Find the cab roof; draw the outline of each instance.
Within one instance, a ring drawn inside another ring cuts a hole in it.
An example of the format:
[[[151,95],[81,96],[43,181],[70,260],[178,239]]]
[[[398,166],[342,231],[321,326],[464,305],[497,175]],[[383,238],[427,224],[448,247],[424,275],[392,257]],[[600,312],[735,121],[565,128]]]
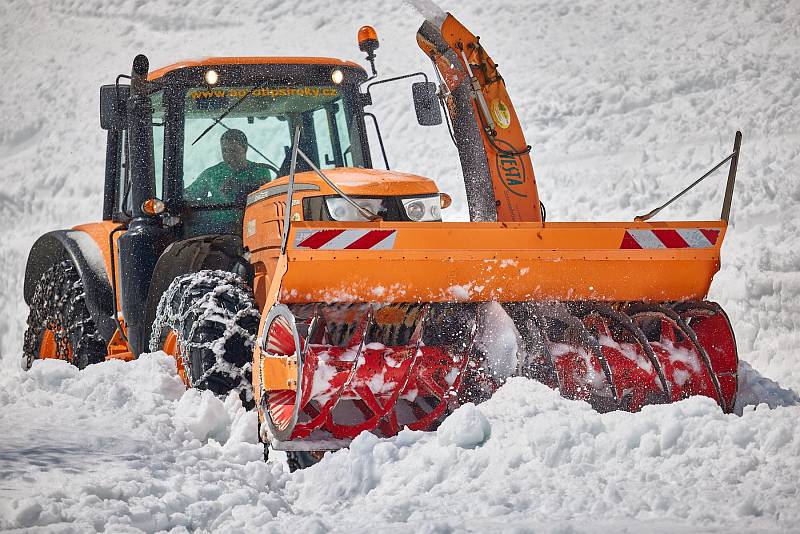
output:
[[[148,73],[148,80],[156,80],[171,72],[179,69],[195,67],[229,65],[277,65],[281,64],[292,65],[327,65],[354,68],[364,71],[363,67],[351,61],[346,61],[334,58],[318,57],[284,57],[262,56],[243,56],[239,57],[210,57],[199,59],[180,61]]]

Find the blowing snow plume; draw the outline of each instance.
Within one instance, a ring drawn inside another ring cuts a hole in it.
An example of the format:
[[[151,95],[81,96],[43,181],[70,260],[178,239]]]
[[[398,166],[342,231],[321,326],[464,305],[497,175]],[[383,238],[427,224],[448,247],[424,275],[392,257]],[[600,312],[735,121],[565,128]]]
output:
[[[407,4],[438,28],[440,28],[446,17],[447,13],[437,4],[431,0],[406,0]]]

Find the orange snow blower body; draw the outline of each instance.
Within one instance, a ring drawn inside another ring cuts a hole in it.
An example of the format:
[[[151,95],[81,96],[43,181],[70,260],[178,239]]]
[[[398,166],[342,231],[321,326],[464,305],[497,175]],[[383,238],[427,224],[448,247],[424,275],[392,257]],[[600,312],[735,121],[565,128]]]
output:
[[[559,389],[563,395],[591,402],[596,408],[637,410],[646,404],[676,401],[694,394],[713,397],[725,411],[734,408],[738,359],[732,331],[724,312],[714,303],[702,302],[720,265],[720,249],[727,225],[725,220],[696,222],[544,223],[542,219],[530,153],[501,76],[477,39],[450,15],[439,28],[426,21],[418,35],[418,42],[438,70],[445,107],[455,129],[473,222],[306,222],[300,208],[293,208],[285,248],[281,251],[283,197],[272,197],[252,204],[244,221],[276,220],[271,234],[244,238],[256,264],[263,267],[256,276],[255,292],[265,311],[253,360],[253,385],[263,424],[263,437],[275,447],[290,450],[337,448],[364,430],[392,436],[401,428],[429,429],[461,401],[482,399],[502,382],[487,355],[476,356],[474,341],[483,302],[500,302],[518,329],[518,363],[512,373],[533,377]],[[380,194],[366,186],[370,175],[353,170],[328,173],[347,195],[404,195],[390,186],[398,178],[382,172]],[[313,172],[294,176],[300,206],[307,195],[335,194]],[[262,189],[285,188],[288,180],[282,179]]]

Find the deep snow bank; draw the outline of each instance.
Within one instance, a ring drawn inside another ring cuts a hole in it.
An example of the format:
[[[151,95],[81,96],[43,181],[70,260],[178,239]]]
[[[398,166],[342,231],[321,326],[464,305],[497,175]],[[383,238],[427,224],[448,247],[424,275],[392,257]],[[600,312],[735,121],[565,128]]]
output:
[[[287,495],[296,512],[330,515],[328,526],[366,528],[372,518],[382,523],[408,523],[418,529],[437,521],[443,526],[479,531],[537,526],[550,530],[569,524],[578,516],[595,518],[579,530],[601,531],[612,525],[703,529],[730,526],[739,531],[756,531],[766,526],[790,528],[800,519],[795,475],[800,467],[800,431],[788,425],[800,414],[799,408],[769,410],[765,405],[746,409],[743,416],[723,415],[711,400],[697,397],[674,405],[646,407],[640,414],[622,413],[597,414],[584,403],[565,400],[541,384],[523,379],[511,379],[493,398],[477,407],[470,405],[463,407],[435,433],[405,431],[393,440],[380,440],[366,433],[358,437],[349,450],[340,451],[287,482]],[[478,432],[486,438],[452,442],[451,435],[474,436],[484,415],[489,427]]]
[[[257,440],[257,421],[255,412],[245,412],[235,395],[223,402],[209,392],[187,391],[175,373],[175,360],[162,354],[146,355],[131,363],[112,361],[90,366],[81,372],[63,361],[36,361],[29,373],[11,373],[0,380],[0,464],[0,528],[44,526],[57,526],[77,531],[108,530],[156,531],[182,526],[190,529],[241,528],[249,521],[273,516],[286,505],[278,490],[285,484],[287,472],[281,464],[263,462],[263,447]]]
[[[523,531],[527,529],[597,531],[620,526],[667,530],[791,528],[800,518],[796,474],[800,468],[799,406],[770,410],[765,404],[745,408],[742,416],[722,414],[712,401],[699,397],[673,405],[648,407],[638,414],[620,413],[597,414],[585,403],[565,400],[543,385],[524,379],[511,379],[489,402],[461,407],[435,433],[404,431],[394,439],[382,440],[365,432],[348,449],[327,455],[320,465],[290,476],[283,461],[264,462],[256,436],[256,414],[244,412],[235,396],[222,401],[207,392],[185,391],[175,374],[174,361],[160,353],[130,363],[106,362],[79,372],[62,361],[38,361],[27,375],[0,378],[0,425],[9,431],[0,437],[0,528],[42,527],[75,530],[153,531],[173,529],[235,531],[263,528],[278,532],[367,531],[379,524],[390,531]]]

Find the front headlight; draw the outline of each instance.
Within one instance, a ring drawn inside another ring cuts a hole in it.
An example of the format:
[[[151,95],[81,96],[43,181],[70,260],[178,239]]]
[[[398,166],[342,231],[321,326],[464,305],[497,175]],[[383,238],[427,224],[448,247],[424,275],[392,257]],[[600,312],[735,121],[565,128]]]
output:
[[[441,221],[441,215],[440,198],[438,195],[433,197],[411,198],[402,199],[402,203],[407,217],[413,221],[417,222],[428,221]]]
[[[326,197],[325,200],[329,214],[334,221],[347,222],[368,221],[354,206],[341,197]],[[357,204],[379,216],[383,210],[382,205],[384,200],[380,198],[352,198]]]

